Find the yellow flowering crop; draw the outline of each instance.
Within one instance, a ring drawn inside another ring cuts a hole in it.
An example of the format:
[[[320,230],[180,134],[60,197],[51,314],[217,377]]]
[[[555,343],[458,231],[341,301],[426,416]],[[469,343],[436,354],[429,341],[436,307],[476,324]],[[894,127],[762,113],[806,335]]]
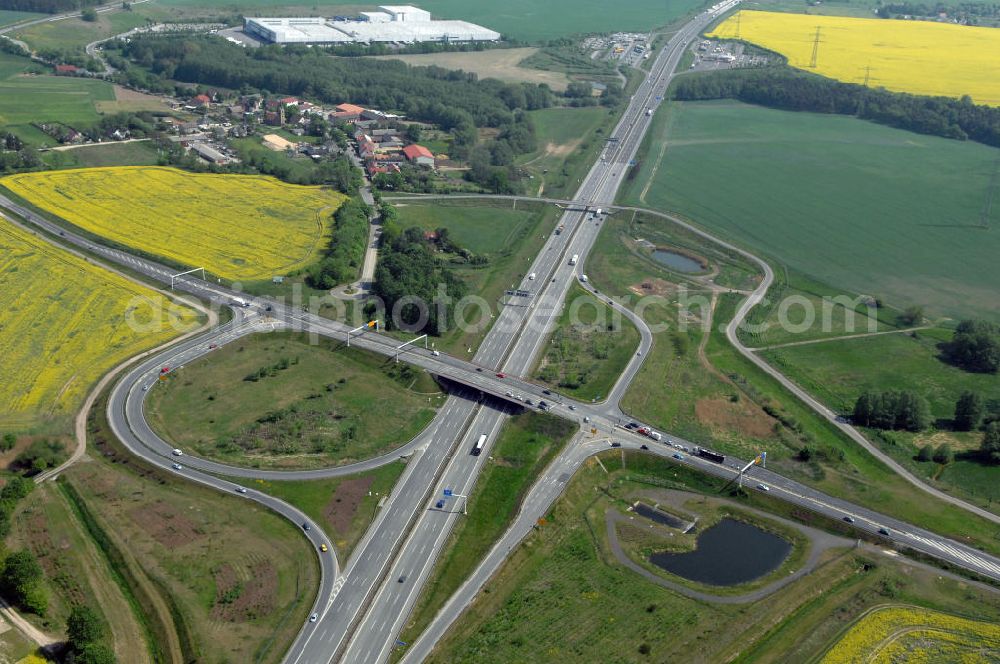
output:
[[[0,369],[0,425],[27,426],[40,417],[69,414],[78,407],[92,384],[112,366],[189,328],[198,321],[193,311],[173,305],[153,291],[65,252],[0,218],[0,347],[4,348]]]
[[[870,67],[870,86],[918,94],[959,98],[967,94],[977,103],[1000,106],[1000,30],[923,21],[869,19],[741,10],[738,21],[740,38],[786,56],[792,66],[851,83],[864,83],[866,68]],[[709,36],[726,39],[736,36],[737,19],[733,15],[717,27]],[[817,27],[821,29],[815,69],[810,67]]]
[[[936,661],[962,662],[975,661],[975,653],[979,650],[997,652],[1000,648],[1000,625],[972,620],[922,608],[902,606],[887,606],[874,609],[863,615],[825,655],[820,664],[847,664],[855,662]]]
[[[33,173],[9,176],[0,183],[37,206],[86,230],[126,246],[191,267],[201,267],[223,278],[245,280],[262,279],[289,273],[314,261],[329,238],[329,218],[347,197],[327,189],[285,184],[271,177],[190,173],[164,167],[110,167]]]

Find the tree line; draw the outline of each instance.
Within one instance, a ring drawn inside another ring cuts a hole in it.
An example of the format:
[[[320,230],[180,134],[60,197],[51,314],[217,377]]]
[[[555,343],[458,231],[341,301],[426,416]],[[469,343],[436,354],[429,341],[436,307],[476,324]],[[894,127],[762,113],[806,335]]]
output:
[[[20,11],[53,14],[77,10],[101,4],[101,0],[0,0],[0,10]]]
[[[362,265],[367,246],[371,208],[356,196],[343,203],[334,214],[334,226],[325,256],[310,268],[306,276],[306,283],[314,288],[327,290],[339,284],[352,282],[357,276]]]
[[[679,100],[703,100],[729,98],[778,109],[847,115],[910,131],[960,140],[971,140],[1000,148],[1000,109],[974,104],[968,96],[957,99],[916,95],[866,87],[858,84],[846,83],[800,71],[787,66],[778,66],[761,69],[736,69],[680,77],[673,88],[673,98]]]

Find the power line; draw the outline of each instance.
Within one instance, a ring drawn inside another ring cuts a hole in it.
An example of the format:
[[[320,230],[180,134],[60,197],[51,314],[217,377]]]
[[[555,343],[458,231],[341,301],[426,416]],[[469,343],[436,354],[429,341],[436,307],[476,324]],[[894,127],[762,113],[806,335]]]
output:
[[[817,26],[813,42],[813,46],[810,64],[810,68],[816,68],[817,66],[818,53],[820,41],[821,33],[821,26]]]
[[[871,81],[876,81],[879,79],[871,77],[872,68],[870,64],[863,68],[865,72],[863,83],[864,87],[868,88]]]

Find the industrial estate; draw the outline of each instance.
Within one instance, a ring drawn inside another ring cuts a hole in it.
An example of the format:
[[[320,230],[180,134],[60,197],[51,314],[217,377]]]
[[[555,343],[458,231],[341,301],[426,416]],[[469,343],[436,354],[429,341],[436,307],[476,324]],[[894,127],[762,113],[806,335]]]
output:
[[[456,20],[432,20],[430,13],[412,6],[380,6],[378,11],[360,13],[356,18],[336,17],[331,19],[317,18],[246,18],[244,31],[269,43],[333,44],[354,42],[365,43],[389,42],[406,44],[418,42],[437,42],[442,43],[463,42],[496,41],[502,37],[499,33],[469,22]]]
[[[987,2],[921,4],[643,0],[602,7],[574,0],[438,1],[421,6],[148,0],[101,5],[97,0],[0,0],[0,585],[0,664],[559,662],[995,662],[1000,656],[1000,55],[1000,9]]]

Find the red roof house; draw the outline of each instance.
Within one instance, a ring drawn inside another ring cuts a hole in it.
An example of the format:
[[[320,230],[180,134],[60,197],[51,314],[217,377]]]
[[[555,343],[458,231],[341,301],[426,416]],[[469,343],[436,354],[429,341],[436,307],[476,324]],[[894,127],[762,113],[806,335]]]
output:
[[[435,164],[433,154],[426,147],[416,144],[412,144],[404,147],[403,152],[408,160],[419,165],[433,167]]]

